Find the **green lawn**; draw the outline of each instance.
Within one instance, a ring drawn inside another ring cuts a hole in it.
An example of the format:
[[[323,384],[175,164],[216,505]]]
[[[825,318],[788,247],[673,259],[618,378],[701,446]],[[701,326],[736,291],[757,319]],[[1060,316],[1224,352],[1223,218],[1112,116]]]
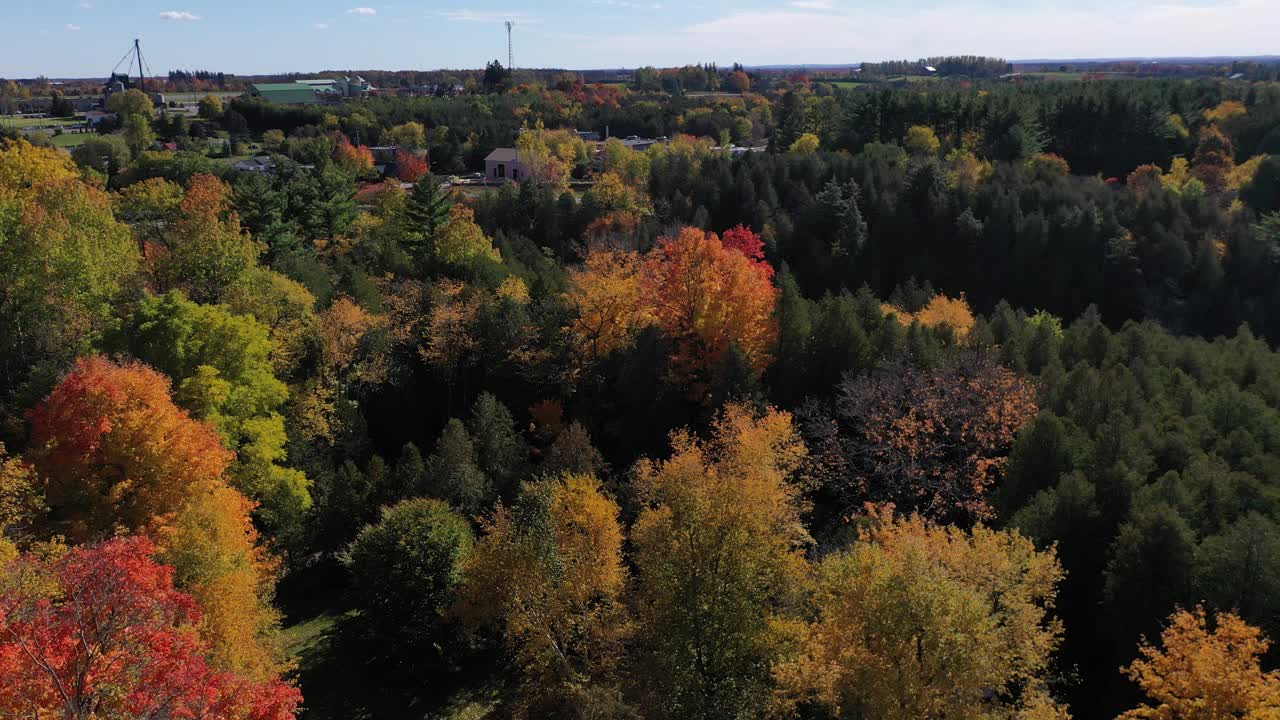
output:
[[[238,97],[244,93],[241,91],[231,91],[227,92],[180,93],[164,93],[166,102],[190,103],[194,103],[210,95],[214,95],[224,99]]]
[[[499,681],[476,688],[464,690],[453,696],[443,709],[432,716],[433,720],[493,720],[500,717],[499,712],[503,707],[505,692]]]
[[[326,613],[288,627],[283,630],[286,651],[289,657],[298,657],[315,646],[334,626],[341,616]]]
[[[72,118],[44,118],[9,116],[0,116],[0,127],[23,128],[65,126],[78,124],[83,121]]]
[[[94,133],[65,133],[61,135],[53,135],[51,138],[52,143],[55,147],[66,148],[72,148],[84,144],[89,138],[94,136]]]

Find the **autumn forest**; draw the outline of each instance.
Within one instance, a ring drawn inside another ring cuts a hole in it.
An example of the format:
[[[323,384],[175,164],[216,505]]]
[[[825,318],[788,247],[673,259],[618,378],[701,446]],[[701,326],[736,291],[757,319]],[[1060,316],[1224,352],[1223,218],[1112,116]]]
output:
[[[1161,78],[1013,82],[969,69],[1004,64],[956,57],[932,83],[850,82],[704,66],[638,71],[630,83],[592,84],[571,73],[513,75],[496,63],[458,94],[417,97],[403,92],[306,106],[210,95],[188,116],[130,89],[107,101],[116,118],[72,150],[11,128],[0,137],[0,718],[262,720],[376,718],[499,719],[1219,720],[1280,718],[1280,432],[1280,84],[1270,80]],[[513,148],[529,173],[518,182],[476,182],[494,148]],[[617,137],[655,138],[640,150]]]

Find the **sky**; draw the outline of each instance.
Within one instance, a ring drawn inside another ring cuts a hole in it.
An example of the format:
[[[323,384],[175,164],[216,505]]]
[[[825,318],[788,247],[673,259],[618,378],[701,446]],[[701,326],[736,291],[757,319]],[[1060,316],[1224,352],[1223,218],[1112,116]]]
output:
[[[1280,13],[1274,0],[693,0],[562,0],[551,2],[515,0],[394,0],[390,5],[370,0],[0,0],[0,77],[104,77],[127,51],[134,37],[141,38],[145,62],[156,75],[178,68],[256,74],[344,69],[405,69],[476,68],[495,58],[506,62],[505,20],[513,20],[516,67],[599,68],[678,65],[714,61],[723,64],[832,64],[957,54],[979,54],[1013,59],[1190,56],[1280,54]]]

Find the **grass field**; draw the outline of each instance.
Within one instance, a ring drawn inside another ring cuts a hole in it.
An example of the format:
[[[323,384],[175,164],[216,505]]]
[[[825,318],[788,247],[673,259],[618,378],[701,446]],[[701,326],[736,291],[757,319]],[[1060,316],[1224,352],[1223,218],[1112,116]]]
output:
[[[190,103],[194,103],[209,95],[214,95],[223,98],[233,98],[244,94],[240,91],[231,91],[229,92],[214,92],[192,93],[165,93],[165,98],[166,102]]]
[[[50,140],[55,147],[66,148],[70,148],[78,146],[85,143],[88,139],[96,135],[93,133],[67,133],[60,135],[53,135]]]
[[[0,127],[18,128],[50,127],[75,125],[82,121],[71,118],[43,118],[12,116],[0,116]]]
[[[315,646],[334,627],[340,616],[326,613],[283,629],[286,653],[291,657],[298,657]]]

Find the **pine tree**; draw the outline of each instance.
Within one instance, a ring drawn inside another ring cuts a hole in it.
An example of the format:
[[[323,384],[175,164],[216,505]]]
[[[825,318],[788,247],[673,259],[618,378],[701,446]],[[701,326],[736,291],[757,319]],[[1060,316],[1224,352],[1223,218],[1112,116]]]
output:
[[[418,254],[428,251],[433,245],[437,233],[448,221],[453,204],[437,182],[428,177],[418,182],[410,195],[405,212],[410,225],[413,229],[412,236],[415,240],[413,250]]]

